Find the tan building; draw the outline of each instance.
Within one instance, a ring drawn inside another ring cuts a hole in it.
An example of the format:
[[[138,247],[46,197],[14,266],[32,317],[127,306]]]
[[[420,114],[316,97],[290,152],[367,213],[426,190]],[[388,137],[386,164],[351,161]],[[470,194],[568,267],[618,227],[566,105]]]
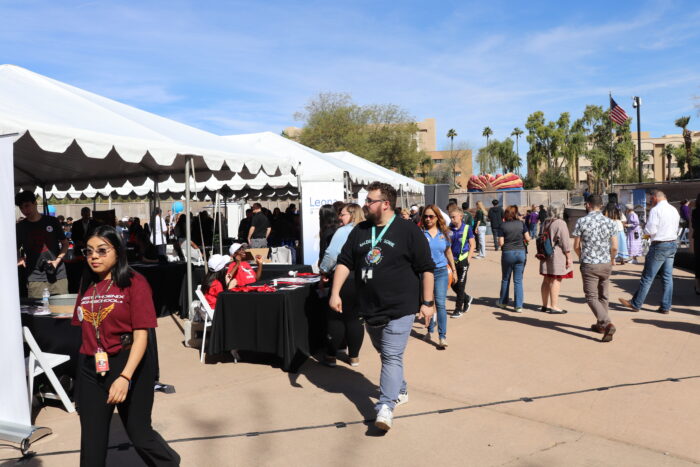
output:
[[[680,147],[684,145],[684,141],[681,134],[664,135],[656,138],[650,136],[650,133],[642,131],[641,134],[641,144],[643,160],[643,175],[656,181],[663,181],[668,179],[668,162],[666,158],[663,154],[664,148],[669,145],[676,147]],[[584,157],[580,157],[579,160],[577,178],[574,180],[579,183],[584,183],[587,179],[587,173],[591,168],[590,161]],[[634,148],[634,155],[633,164],[636,170],[637,164],[637,132],[631,132]],[[676,162],[673,159],[670,165],[671,178],[680,177],[680,171]],[[692,138],[693,142],[700,141],[700,131],[691,131]]]
[[[449,167],[451,163],[451,160],[454,156],[459,158],[455,166],[455,183],[462,189],[466,190],[468,181],[473,173],[472,154],[472,150],[455,150],[453,151],[448,150],[440,151],[426,151],[427,154],[430,155],[433,162],[433,171]],[[422,177],[416,176],[416,180]]]

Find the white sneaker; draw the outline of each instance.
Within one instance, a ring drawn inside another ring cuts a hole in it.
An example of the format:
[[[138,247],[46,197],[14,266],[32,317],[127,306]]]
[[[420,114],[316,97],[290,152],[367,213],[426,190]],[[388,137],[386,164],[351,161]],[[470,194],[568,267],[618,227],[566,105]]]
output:
[[[400,393],[396,402],[396,407],[397,407],[408,402],[409,401],[409,397],[407,393]]]
[[[516,313],[523,313],[523,308],[514,308],[513,312],[514,311]]]
[[[464,308],[463,313],[464,313],[468,312],[470,308],[473,301],[473,296],[469,296],[469,300],[467,302],[465,307]]]
[[[388,431],[392,426],[393,414],[391,409],[385,404],[383,404],[378,412],[374,423],[376,427],[384,431]]]

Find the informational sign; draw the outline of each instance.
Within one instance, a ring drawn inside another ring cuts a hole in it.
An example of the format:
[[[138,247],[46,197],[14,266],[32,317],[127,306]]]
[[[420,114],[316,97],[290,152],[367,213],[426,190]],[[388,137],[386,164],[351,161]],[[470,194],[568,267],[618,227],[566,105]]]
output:
[[[319,211],[322,205],[331,204],[337,201],[344,201],[344,186],[342,181],[333,182],[321,181],[302,181],[301,185],[301,209],[303,236],[303,263],[313,266],[316,271],[320,247],[319,224]]]
[[[31,423],[29,409],[28,389],[25,368],[20,310],[15,231],[14,181],[13,174],[13,147],[14,137],[0,136],[0,215],[0,223],[11,228],[0,229],[0,275],[3,279],[0,283],[0,294],[3,298],[3,305],[0,309],[0,353],[2,357],[0,368],[0,377],[3,381],[0,385],[0,423],[8,422],[29,427]]]

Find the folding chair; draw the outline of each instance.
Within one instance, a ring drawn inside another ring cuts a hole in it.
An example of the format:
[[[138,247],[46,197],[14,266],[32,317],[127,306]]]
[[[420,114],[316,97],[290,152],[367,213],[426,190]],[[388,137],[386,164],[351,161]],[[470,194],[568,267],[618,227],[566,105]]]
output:
[[[58,379],[53,370],[57,366],[70,360],[70,356],[66,355],[49,353],[42,352],[35,340],[31,332],[27,327],[23,327],[23,332],[24,340],[30,348],[29,356],[25,359],[28,382],[28,387],[30,410],[33,396],[33,386],[34,378],[45,372],[55,392],[67,411],[71,413],[75,411],[74,406]]]
[[[199,313],[203,320],[202,339],[200,362],[204,363],[205,346],[207,330],[211,327],[213,321],[214,309],[213,311],[205,298],[200,286],[197,287],[195,292],[200,302]],[[234,357],[234,362],[238,362],[239,356],[237,350],[231,350],[230,354]]]

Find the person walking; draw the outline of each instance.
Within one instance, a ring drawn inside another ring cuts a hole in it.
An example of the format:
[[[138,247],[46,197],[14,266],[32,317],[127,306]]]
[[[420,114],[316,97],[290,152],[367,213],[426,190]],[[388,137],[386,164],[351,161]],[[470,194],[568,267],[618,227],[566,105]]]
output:
[[[332,309],[340,313],[345,311],[340,291],[352,270],[357,290],[358,309],[374,347],[381,355],[381,372],[375,426],[385,432],[393,426],[393,412],[396,406],[408,401],[407,383],[404,378],[403,356],[417,311],[427,326],[435,311],[433,298],[434,266],[429,247],[421,230],[412,221],[406,221],[395,216],[396,190],[388,183],[374,182],[367,187],[368,194],[365,203],[367,221],[359,223],[351,232],[338,257],[329,304]]]
[[[569,230],[566,223],[563,219],[564,205],[558,202],[554,202],[549,207],[543,230],[551,241],[553,252],[551,256],[540,260],[540,274],[544,277],[541,285],[542,305],[541,312],[547,312],[551,314],[564,314],[568,312],[558,306],[559,293],[562,280],[573,278],[573,262],[571,254],[571,244]]]
[[[463,211],[454,206],[449,212],[451,220],[450,226],[451,236],[451,245],[452,255],[456,270],[456,279],[452,284],[452,288],[456,295],[456,303],[454,311],[450,318],[460,318],[462,314],[468,311],[474,298],[465,292],[467,275],[469,268],[469,259],[474,249],[474,235],[472,229],[469,224],[463,221]]]
[[[531,239],[536,238],[538,234],[538,230],[539,212],[536,205],[532,204],[528,217],[529,234]]]
[[[696,199],[694,208],[691,215],[691,224],[692,228],[691,233],[693,241],[694,262],[695,278],[695,293],[700,296],[700,195],[699,193]]]
[[[249,228],[247,232],[247,243],[253,248],[267,248],[268,245],[267,240],[271,232],[271,225],[269,220],[266,215],[262,211],[262,207],[260,203],[257,202],[252,205],[252,215]]]
[[[151,422],[157,361],[149,341],[149,330],[156,327],[157,323],[151,288],[143,276],[128,267],[125,244],[112,226],[98,226],[87,240],[84,254],[88,262],[83,274],[71,324],[82,328],[82,337],[78,367],[76,402],[80,418],[81,432],[80,466],[104,466],[106,462],[111,418],[116,406],[127,433],[137,453],[148,466],[178,466],[181,458],[152,427]]]
[[[463,213],[463,222],[468,225],[469,225],[470,229],[470,230],[473,234],[475,231],[475,221],[472,215],[469,210],[469,203],[465,202],[464,201],[461,205]]]
[[[574,249],[580,260],[580,268],[586,301],[596,317],[597,321],[591,326],[591,330],[603,334],[601,342],[610,342],[617,329],[610,320],[608,310],[609,301],[608,297],[609,281],[617,251],[617,234],[614,222],[606,217],[601,213],[602,199],[599,195],[590,195],[585,203],[588,214],[578,220],[572,234],[574,238]]]
[[[424,208],[422,224],[424,234],[430,248],[431,256],[434,263],[434,295],[439,339],[437,347],[441,349],[447,348],[446,331],[447,323],[446,298],[448,286],[450,282],[448,268],[452,271],[453,278],[455,274],[455,267],[451,247],[451,232],[445,223],[440,210],[436,205],[429,205]],[[435,320],[429,323],[427,332],[424,339],[431,342],[431,335],[435,328]]]
[[[343,313],[339,313],[329,308],[327,312],[326,353],[324,363],[332,367],[337,365],[337,355],[343,341],[347,343],[349,363],[354,367],[359,366],[359,354],[364,338],[364,328],[360,319],[359,311],[357,304],[355,282],[351,280],[345,282],[340,291],[344,309]],[[324,255],[319,266],[323,281],[332,281],[337,263],[337,259],[351,232],[354,227],[365,220],[363,210],[358,204],[350,203],[342,208],[339,216],[342,226],[336,230]]]
[[[690,225],[691,217],[691,213],[689,205],[689,200],[685,199],[681,201],[679,209],[680,219],[678,239],[679,243],[679,246],[683,246],[683,244],[689,245],[689,241],[688,234]]]
[[[495,251],[498,251],[499,247],[499,240],[501,227],[503,223],[504,213],[503,208],[499,206],[499,203],[497,199],[492,200],[492,207],[488,211],[488,218],[491,225]]]
[[[502,277],[499,301],[497,303],[500,308],[506,309],[508,305],[511,276],[513,281],[514,293],[514,312],[522,314],[524,301],[523,282],[523,274],[527,259],[526,242],[530,241],[529,233],[523,221],[519,220],[518,206],[513,205],[506,208],[504,215],[504,221],[499,230],[498,244],[502,249],[501,261]]]
[[[662,191],[656,190],[651,193],[650,199],[652,206],[643,232],[650,237],[651,243],[646,257],[639,288],[630,300],[620,298],[620,303],[636,312],[640,310],[652,285],[654,278],[661,272],[663,288],[661,303],[657,311],[663,314],[667,314],[671,311],[673,291],[673,267],[675,255],[678,247],[677,242],[677,231],[680,217],[678,211],[668,203],[665,195]]]
[[[626,215],[627,221],[624,225],[626,232],[628,254],[631,259],[631,264],[639,264],[638,257],[642,255],[642,235],[639,218],[635,212],[633,204],[626,204]]]
[[[622,266],[628,260],[627,237],[624,230],[624,226],[619,209],[613,204],[609,203],[605,210],[604,215],[614,222],[616,229],[618,248],[617,256],[614,260]]]
[[[487,215],[488,214],[482,202],[478,201],[476,205],[477,207],[474,220],[475,220],[474,229],[477,235],[476,240],[478,251],[476,258],[481,259],[485,258],[486,254],[486,244],[485,237],[487,229],[486,223]]]

